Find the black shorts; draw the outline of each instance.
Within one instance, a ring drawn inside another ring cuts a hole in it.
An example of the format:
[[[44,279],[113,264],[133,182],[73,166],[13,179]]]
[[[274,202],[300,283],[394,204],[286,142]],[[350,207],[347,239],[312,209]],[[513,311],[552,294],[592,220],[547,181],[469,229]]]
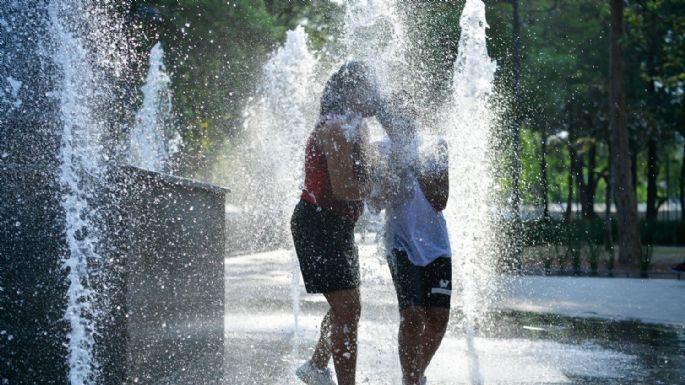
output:
[[[400,309],[411,307],[435,307],[450,308],[452,281],[452,270],[451,257],[440,257],[426,266],[417,266],[412,263],[405,252],[393,249],[388,257],[388,262],[398,299]]]
[[[330,211],[302,200],[296,206],[291,221],[291,230],[297,255],[305,286],[308,293],[326,293],[341,290],[358,288],[360,284],[359,262],[357,248],[354,242],[354,223],[347,221]]]

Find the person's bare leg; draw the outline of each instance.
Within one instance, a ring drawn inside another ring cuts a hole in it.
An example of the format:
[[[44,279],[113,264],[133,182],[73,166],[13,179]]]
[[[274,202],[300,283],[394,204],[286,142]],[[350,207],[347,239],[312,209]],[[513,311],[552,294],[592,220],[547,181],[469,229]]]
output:
[[[420,365],[423,360],[421,359],[423,347],[423,338],[425,323],[425,312],[423,308],[417,307],[410,307],[400,310],[400,323],[398,335],[398,339],[399,355],[403,378],[404,385],[415,385],[419,384],[423,371]]]
[[[323,369],[327,367],[331,357],[331,342],[330,313],[330,309],[324,317],[321,324],[320,336],[311,359],[313,366],[319,369]]]
[[[447,308],[433,307],[423,308],[425,319],[425,326],[421,338],[421,354],[417,356],[417,365],[422,376],[438,349],[445,334],[449,318],[449,314],[450,310]]]
[[[355,385],[357,353],[357,330],[361,311],[360,294],[359,289],[349,289],[324,294],[331,307],[329,311],[330,317],[331,346],[330,348],[334,363],[338,385]]]

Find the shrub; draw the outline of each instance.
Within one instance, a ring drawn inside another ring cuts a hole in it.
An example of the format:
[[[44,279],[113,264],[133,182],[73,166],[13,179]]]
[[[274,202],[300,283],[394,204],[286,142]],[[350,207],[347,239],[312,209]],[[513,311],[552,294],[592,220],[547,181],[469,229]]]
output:
[[[591,242],[596,245],[602,244],[605,238],[606,225],[603,218],[576,220],[568,222],[561,220],[537,220],[524,222],[522,240],[524,246],[561,245],[568,245],[570,235],[574,237],[583,244]],[[641,236],[644,244],[667,246],[678,245],[685,245],[685,220],[669,221],[656,222],[649,224],[643,220],[640,224]],[[616,222],[612,220],[612,236],[615,241],[619,239]]]

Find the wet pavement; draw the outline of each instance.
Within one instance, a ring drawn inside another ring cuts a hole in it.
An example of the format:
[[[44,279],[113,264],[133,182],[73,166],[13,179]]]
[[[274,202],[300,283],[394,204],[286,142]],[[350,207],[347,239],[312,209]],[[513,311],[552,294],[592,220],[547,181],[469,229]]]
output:
[[[487,317],[479,323],[473,339],[466,339],[458,292],[454,295],[451,321],[443,343],[427,372],[428,384],[470,384],[480,377],[485,384],[685,384],[685,282],[681,281],[604,279],[598,278],[524,277],[522,282],[507,280],[507,292],[487,312]],[[318,335],[319,323],[327,307],[322,296],[305,294],[301,283],[293,281],[291,251],[283,250],[229,258],[226,262],[226,384],[301,384],[293,375],[294,368],[308,358]],[[396,338],[398,319],[396,301],[387,268],[372,246],[361,246],[360,250],[362,266],[362,310],[357,383],[379,385],[401,384]],[[293,295],[300,298],[297,322],[293,310]]]

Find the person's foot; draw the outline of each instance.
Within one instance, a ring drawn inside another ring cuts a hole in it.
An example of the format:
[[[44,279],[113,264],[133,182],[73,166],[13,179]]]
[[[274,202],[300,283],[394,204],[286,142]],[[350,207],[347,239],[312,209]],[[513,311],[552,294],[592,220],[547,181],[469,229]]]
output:
[[[304,362],[304,364],[297,368],[295,372],[298,378],[306,384],[311,385],[336,385],[332,377],[332,374],[329,368],[320,369],[314,366],[310,361]]]
[[[685,262],[683,262],[677,265],[672,267],[671,270],[675,271],[673,272],[677,272],[681,273],[685,272]]]

